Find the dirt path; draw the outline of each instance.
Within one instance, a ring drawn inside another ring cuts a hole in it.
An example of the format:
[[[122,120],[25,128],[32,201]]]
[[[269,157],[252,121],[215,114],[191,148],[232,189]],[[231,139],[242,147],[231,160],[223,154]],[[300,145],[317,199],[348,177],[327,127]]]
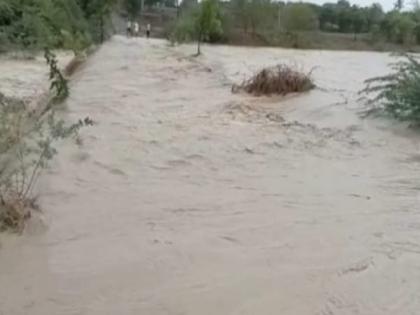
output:
[[[74,78],[68,106],[68,119],[91,116],[98,125],[83,132],[84,145],[80,148],[65,145],[57,162],[43,180],[41,197],[47,227],[32,226],[23,237],[4,236],[0,253],[0,315],[29,314],[33,315],[60,314],[239,315],[367,314],[372,315],[418,314],[420,307],[420,229],[418,178],[420,168],[419,137],[404,129],[386,122],[358,119],[359,105],[356,100],[364,78],[386,73],[387,55],[373,53],[328,52],[222,47],[204,47],[205,55],[197,61],[184,56],[194,51],[193,47],[169,48],[163,41],[116,37],[101,48]],[[259,99],[230,93],[230,84],[257,68],[284,60],[299,63],[305,70],[317,66],[313,76],[320,88],[308,94],[287,99]]]

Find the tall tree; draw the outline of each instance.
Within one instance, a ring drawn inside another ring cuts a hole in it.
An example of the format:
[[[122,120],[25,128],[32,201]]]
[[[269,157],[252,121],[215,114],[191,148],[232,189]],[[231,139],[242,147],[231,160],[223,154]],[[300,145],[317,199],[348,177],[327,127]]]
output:
[[[314,30],[318,28],[318,20],[316,15],[312,8],[308,4],[302,3],[289,3],[284,9],[282,19],[284,28],[289,31],[307,31]]]
[[[85,7],[85,13],[87,18],[92,26],[94,34],[95,34],[97,39],[102,43],[105,39],[107,26],[111,22],[110,17],[114,6],[117,0],[90,0]]]
[[[124,0],[123,4],[129,16],[133,19],[137,17],[140,13],[142,9],[142,0]]]
[[[324,30],[329,31],[335,27],[336,27],[337,23],[337,5],[334,3],[325,3],[321,8],[320,6],[319,15],[319,21],[321,30]]]
[[[379,25],[379,24],[384,17],[384,13],[382,7],[379,3],[374,3],[366,10],[368,10],[367,15],[367,25],[368,31],[371,31],[373,26],[375,25]]]
[[[197,55],[201,55],[201,42],[207,38],[208,38],[211,33],[215,33],[222,32],[220,16],[217,0],[203,0],[200,4],[199,11],[195,21],[195,27],[197,42]]]
[[[233,0],[230,2],[234,17],[237,22],[238,26],[240,26],[245,34],[246,32],[247,34],[249,26],[250,22],[249,11],[250,11],[249,7],[249,2],[246,0]]]

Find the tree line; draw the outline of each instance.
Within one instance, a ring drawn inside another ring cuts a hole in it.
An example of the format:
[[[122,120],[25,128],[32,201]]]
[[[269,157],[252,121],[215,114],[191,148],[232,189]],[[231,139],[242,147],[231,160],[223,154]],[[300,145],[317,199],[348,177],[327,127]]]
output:
[[[15,47],[20,48],[31,48],[58,47],[78,51],[91,44],[101,42],[107,37],[111,22],[110,16],[116,9],[117,4],[124,8],[128,15],[133,18],[139,15],[144,6],[162,5],[179,8],[179,17],[170,28],[170,37],[183,40],[196,39],[199,26],[196,21],[202,6],[209,6],[214,12],[216,23],[212,23],[211,28],[208,32],[201,31],[202,40],[212,42],[228,42],[239,34],[244,34],[249,38],[262,38],[268,43],[277,40],[281,45],[283,37],[290,41],[296,41],[299,33],[317,31],[342,34],[368,34],[371,41],[381,41],[410,46],[420,44],[420,5],[414,4],[411,10],[402,10],[402,0],[397,0],[394,11],[385,12],[379,3],[366,6],[353,5],[346,0],[320,5],[301,2],[281,2],[270,0],[244,0],[216,1],[210,6],[205,1],[183,0],[180,5],[178,0],[0,0],[0,51]]]
[[[231,0],[227,2],[220,2],[213,6],[217,9],[216,15],[223,28],[213,28],[217,32],[210,32],[207,41],[220,41],[227,40],[239,31],[247,35],[257,37],[292,35],[296,33],[317,31],[341,34],[354,34],[356,39],[356,34],[368,34],[371,41],[382,41],[404,45],[415,45],[420,44],[420,6],[415,4],[411,10],[402,10],[402,0],[397,1],[395,9],[386,13],[378,2],[368,6],[351,5],[347,0],[340,0],[335,3],[326,3],[322,5],[300,2],[280,2],[269,0]],[[174,32],[178,37],[191,37],[194,26],[193,20],[202,5],[195,0],[184,0],[181,5],[181,18]]]
[[[4,50],[16,48],[32,49],[38,49],[47,47],[54,48],[64,48],[79,51],[93,43],[103,41],[107,34],[107,30],[110,24],[110,16],[116,1],[114,0],[0,0],[0,49]]]

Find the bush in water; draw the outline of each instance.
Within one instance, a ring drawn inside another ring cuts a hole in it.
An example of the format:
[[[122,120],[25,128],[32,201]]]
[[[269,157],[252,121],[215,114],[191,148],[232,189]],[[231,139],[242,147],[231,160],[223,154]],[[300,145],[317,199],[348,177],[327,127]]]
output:
[[[278,65],[272,68],[265,68],[249,79],[244,81],[239,85],[234,85],[231,90],[235,92],[240,90],[244,90],[248,93],[256,95],[267,95],[276,94],[285,95],[289,93],[300,92],[305,92],[315,87],[315,86],[309,74],[302,73],[286,65]]]
[[[420,123],[420,63],[418,59],[408,54],[403,54],[404,59],[397,62],[392,65],[393,73],[385,76],[372,78],[366,81],[367,86],[361,93],[375,96],[368,98],[368,103],[371,107],[370,112],[376,111],[384,112],[399,120],[412,122],[418,124]]]

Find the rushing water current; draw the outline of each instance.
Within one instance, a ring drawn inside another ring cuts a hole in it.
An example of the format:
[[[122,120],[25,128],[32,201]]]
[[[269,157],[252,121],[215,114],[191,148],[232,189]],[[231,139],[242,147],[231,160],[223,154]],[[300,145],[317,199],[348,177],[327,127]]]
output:
[[[193,46],[169,47],[165,41],[115,37],[98,50],[73,78],[64,116],[70,121],[89,116],[97,123],[81,132],[82,144],[62,143],[58,158],[42,178],[39,186],[43,223],[31,222],[23,236],[2,235],[0,253],[0,315],[7,315],[285,315],[417,315],[420,311],[420,134],[385,119],[362,119],[358,113],[364,109],[358,94],[366,78],[387,73],[391,57],[381,53],[311,51],[215,46],[203,47],[204,56],[192,58]],[[262,67],[282,62],[292,63],[313,75],[317,89],[299,96],[258,98],[231,92],[231,86]]]

